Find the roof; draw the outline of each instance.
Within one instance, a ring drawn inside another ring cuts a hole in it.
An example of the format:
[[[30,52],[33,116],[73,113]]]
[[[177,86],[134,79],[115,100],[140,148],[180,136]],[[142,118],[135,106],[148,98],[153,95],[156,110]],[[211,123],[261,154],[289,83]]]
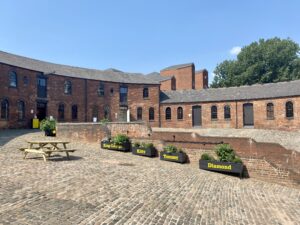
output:
[[[159,84],[159,81],[152,80],[148,77],[140,73],[129,73],[120,71],[115,69],[101,70],[83,68],[71,66],[52,63],[47,62],[33,59],[8,53],[0,51],[0,63],[2,63],[27,69],[40,72],[51,75],[52,74],[71,77],[89,79],[105,81],[114,82],[124,83],[145,84]]]
[[[223,88],[212,88],[200,90],[192,90],[170,91],[162,91],[160,95],[160,99],[161,103],[170,103],[209,102],[227,101],[250,100],[272,98],[285,97],[300,96],[300,80],[296,80],[294,81],[285,82],[262,84],[258,84],[250,86],[246,86]]]
[[[162,71],[171,70],[178,69],[190,66],[192,66],[195,64],[193,63],[187,63],[185,64],[180,64],[167,67],[161,70]]]
[[[161,76],[160,73],[156,72],[152,72],[154,73],[147,74],[147,77],[151,79],[153,81],[161,82],[164,81],[169,80],[173,78],[173,76]]]

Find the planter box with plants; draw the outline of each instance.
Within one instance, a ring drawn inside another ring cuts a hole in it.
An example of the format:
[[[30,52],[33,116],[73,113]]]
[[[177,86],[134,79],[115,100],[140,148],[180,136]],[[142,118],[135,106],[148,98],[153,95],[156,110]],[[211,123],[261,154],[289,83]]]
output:
[[[237,157],[234,152],[230,145],[226,144],[220,144],[215,147],[215,151],[217,156],[218,156],[218,159],[216,159],[210,155],[206,153],[202,154],[201,158],[199,161],[199,165],[200,169],[229,173],[239,174],[240,177],[242,177],[243,169],[243,164],[240,158]]]
[[[43,132],[44,130],[45,136],[56,136],[56,121],[53,119],[47,118],[43,120],[42,120],[40,124],[40,128]]]
[[[139,143],[137,142],[133,144],[132,149],[132,154],[138,155],[151,157],[155,157],[157,152],[152,143]]]
[[[101,148],[104,149],[115,150],[127,152],[130,151],[131,144],[130,143],[129,138],[125,135],[120,134],[118,135],[117,135],[113,138],[109,140],[101,141]]]
[[[162,160],[176,162],[181,163],[185,163],[187,160],[187,156],[185,152],[184,152],[180,149],[172,145],[168,145],[164,147],[163,151],[160,152],[160,159]]]

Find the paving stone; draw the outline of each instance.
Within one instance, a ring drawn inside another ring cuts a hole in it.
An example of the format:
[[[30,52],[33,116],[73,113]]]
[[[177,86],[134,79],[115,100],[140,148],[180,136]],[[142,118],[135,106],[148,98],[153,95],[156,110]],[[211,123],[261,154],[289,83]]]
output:
[[[246,224],[300,224],[300,189],[291,188],[252,179],[244,179],[200,170],[187,164],[183,165],[133,155],[132,154],[99,149],[101,145],[72,142],[69,147],[79,149],[71,155],[71,160],[67,160],[64,155],[52,157],[46,164],[41,157],[31,156],[27,160],[22,160],[22,153],[17,149],[26,145],[25,140],[46,139],[41,132],[25,133],[6,131],[11,133],[7,134],[9,141],[2,142],[0,152],[0,224],[138,224]]]

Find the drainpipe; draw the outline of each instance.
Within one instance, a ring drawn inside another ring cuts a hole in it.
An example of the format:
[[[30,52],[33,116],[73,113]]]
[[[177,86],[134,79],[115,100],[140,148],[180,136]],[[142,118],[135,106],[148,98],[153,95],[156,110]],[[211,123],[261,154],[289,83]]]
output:
[[[84,95],[84,101],[85,107],[84,105],[85,109],[85,122],[87,122],[87,97],[88,99],[87,94],[87,79],[85,79],[84,82],[84,87],[85,85],[84,92],[85,92]]]
[[[235,128],[238,129],[238,110],[237,101],[235,102],[236,104],[236,121]]]

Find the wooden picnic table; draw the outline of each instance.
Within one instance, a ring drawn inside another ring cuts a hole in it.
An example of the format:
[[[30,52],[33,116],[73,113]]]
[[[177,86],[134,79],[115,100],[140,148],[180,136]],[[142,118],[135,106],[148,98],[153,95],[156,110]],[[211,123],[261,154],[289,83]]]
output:
[[[68,149],[67,146],[67,144],[71,143],[68,141],[60,141],[46,140],[38,141],[34,140],[36,141],[27,141],[28,144],[29,142],[29,147],[27,148],[20,148],[20,150],[24,151],[24,159],[26,159],[27,154],[30,153],[35,153],[40,154],[42,155],[45,162],[46,162],[48,157],[50,157],[52,153],[59,152],[65,152],[67,156],[68,160],[69,158],[69,152],[73,152],[77,150],[73,149]]]

